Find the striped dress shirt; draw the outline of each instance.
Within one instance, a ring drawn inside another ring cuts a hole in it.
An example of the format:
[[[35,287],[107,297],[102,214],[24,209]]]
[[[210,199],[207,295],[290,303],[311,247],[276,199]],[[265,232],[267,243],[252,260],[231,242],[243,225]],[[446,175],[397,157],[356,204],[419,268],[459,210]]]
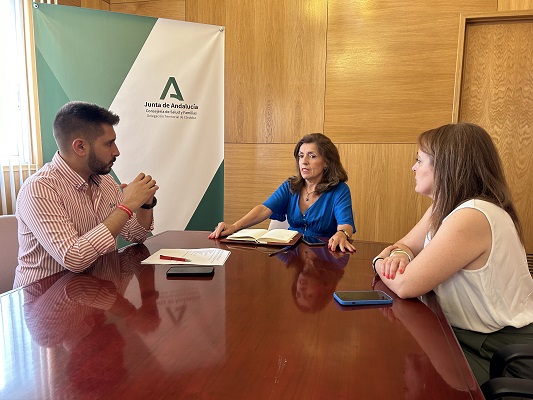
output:
[[[111,175],[92,175],[92,199],[87,196],[88,184],[56,153],[51,162],[44,165],[40,170],[25,181],[18,194],[16,213],[18,219],[19,261],[16,274],[14,288],[60,271],[65,268],[73,272],[81,272],[92,264],[99,256],[116,250],[117,242],[103,222],[123,200],[122,191]],[[146,239],[153,228],[153,219],[149,231],[142,227],[134,216],[126,224],[120,234],[127,241],[140,243]]]

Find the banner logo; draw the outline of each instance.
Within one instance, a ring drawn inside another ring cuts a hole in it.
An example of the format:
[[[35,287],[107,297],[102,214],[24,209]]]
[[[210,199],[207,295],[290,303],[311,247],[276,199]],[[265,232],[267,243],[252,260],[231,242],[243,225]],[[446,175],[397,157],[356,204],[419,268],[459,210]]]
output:
[[[196,103],[190,104],[185,102],[175,77],[169,77],[159,100],[155,102],[151,101],[145,101],[144,105],[147,118],[170,118],[186,120],[196,120],[198,116],[198,111],[199,107]],[[169,101],[165,101],[166,96],[179,101],[180,102]]]
[[[171,85],[174,89],[175,93],[170,93],[170,97],[173,98],[177,99],[180,101],[184,101],[183,97],[181,93],[178,85],[175,78],[170,76],[165,87],[161,95],[160,100],[164,100],[166,98],[167,94],[171,87]]]

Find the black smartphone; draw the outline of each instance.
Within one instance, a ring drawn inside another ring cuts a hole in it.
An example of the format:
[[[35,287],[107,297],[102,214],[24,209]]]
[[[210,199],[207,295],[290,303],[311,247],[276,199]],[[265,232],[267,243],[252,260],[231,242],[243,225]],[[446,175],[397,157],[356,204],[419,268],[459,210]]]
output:
[[[382,291],[378,290],[371,290],[367,291],[338,291],[334,292],[334,297],[337,302],[342,305],[354,306],[355,305],[382,305],[391,304],[393,300],[389,295]]]
[[[214,266],[200,266],[196,265],[192,266],[188,265],[186,266],[174,266],[168,269],[166,273],[167,277],[175,278],[186,277],[210,277],[214,275]]]
[[[302,238],[302,241],[309,246],[322,246],[326,244],[323,240],[314,236],[307,236],[305,234]]]

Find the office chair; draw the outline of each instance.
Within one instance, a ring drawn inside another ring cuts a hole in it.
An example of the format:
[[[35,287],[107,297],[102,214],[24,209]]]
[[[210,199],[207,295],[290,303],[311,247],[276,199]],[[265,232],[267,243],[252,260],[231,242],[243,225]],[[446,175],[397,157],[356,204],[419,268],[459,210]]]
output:
[[[18,264],[18,223],[15,215],[0,215],[0,293],[1,293],[11,290],[14,282],[15,270]]]
[[[533,360],[533,345],[529,344],[511,344],[503,347],[497,350],[492,357],[490,363],[490,379],[481,385],[481,389],[484,395],[486,400],[494,400],[511,396],[520,398],[533,399],[533,380],[510,377],[505,377],[505,372],[509,364],[514,361],[521,360]]]
[[[280,221],[272,219],[271,218],[269,225],[268,230],[277,229],[288,229],[289,227],[289,225],[287,219],[284,221]]]

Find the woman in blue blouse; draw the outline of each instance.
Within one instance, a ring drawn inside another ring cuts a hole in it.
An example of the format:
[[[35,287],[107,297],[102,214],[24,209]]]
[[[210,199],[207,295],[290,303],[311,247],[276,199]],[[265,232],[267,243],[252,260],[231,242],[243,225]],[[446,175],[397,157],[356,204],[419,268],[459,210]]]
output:
[[[231,225],[221,221],[208,238],[216,238],[229,235],[237,231],[257,224],[269,218],[281,221],[288,220],[289,228],[305,235],[329,237],[328,245],[329,249],[353,252],[354,248],[350,241],[355,230],[350,191],[346,182],[348,178],[346,172],[341,163],[338,150],[328,137],[320,133],[314,133],[304,136],[296,145],[294,151],[296,162],[297,175],[289,178],[262,204],[256,206],[242,218]]]

